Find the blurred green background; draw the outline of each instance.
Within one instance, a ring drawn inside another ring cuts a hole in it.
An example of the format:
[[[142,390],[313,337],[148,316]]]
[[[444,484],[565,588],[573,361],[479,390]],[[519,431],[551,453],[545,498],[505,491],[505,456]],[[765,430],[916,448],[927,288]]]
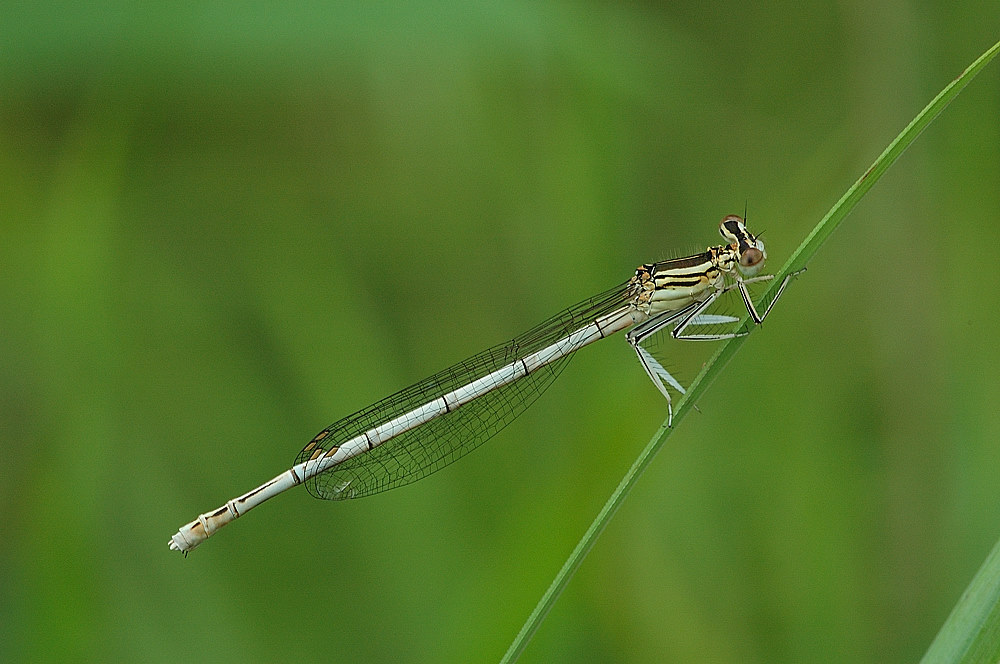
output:
[[[719,218],[746,209],[754,229],[764,229],[774,269],[924,103],[999,37],[996,2],[788,3],[341,3],[25,4],[0,10],[0,431],[0,661],[276,661],[469,662],[498,660],[570,550],[665,414],[664,404],[620,338],[586,350],[528,413],[476,453],[418,484],[359,501],[325,504],[298,490],[269,503],[183,559],[165,546],[177,527],[287,468],[303,444],[330,422],[629,277],[635,265],[715,245]],[[1000,205],[1000,71],[994,62],[951,106],[863,201],[670,441],[604,535],[526,652],[523,662],[912,662],[919,658],[1000,533],[997,216]]]

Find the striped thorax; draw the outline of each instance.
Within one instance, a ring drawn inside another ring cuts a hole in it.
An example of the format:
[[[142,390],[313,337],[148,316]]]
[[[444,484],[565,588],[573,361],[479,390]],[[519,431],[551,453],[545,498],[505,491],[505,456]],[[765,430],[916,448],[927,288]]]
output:
[[[678,311],[696,302],[703,302],[714,293],[723,288],[725,275],[742,275],[750,278],[762,270],[766,257],[763,242],[748,231],[742,218],[732,215],[724,218],[720,225],[720,233],[729,244],[706,248],[704,253],[639,266],[630,283],[634,299],[634,306],[645,315],[651,317],[669,311]]]

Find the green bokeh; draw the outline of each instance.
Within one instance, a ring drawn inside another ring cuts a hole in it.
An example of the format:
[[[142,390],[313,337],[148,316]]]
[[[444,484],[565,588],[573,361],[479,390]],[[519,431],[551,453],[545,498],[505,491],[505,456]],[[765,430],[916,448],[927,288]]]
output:
[[[0,515],[0,661],[491,661],[499,658],[553,575],[664,414],[664,405],[621,339],[583,352],[538,404],[476,454],[418,484],[360,501],[325,504],[298,490],[261,508],[183,559],[165,546],[176,527],[282,471],[311,436],[330,422],[624,279],[637,264],[714,244],[718,218],[745,210],[764,235],[775,267],[923,104],[998,37],[995,3],[773,3],[761,6],[457,3],[414,6],[234,3],[155,10],[135,6],[35,5],[0,10]],[[999,349],[996,215],[1000,202],[1000,71],[987,68],[862,202],[656,460],[531,644],[524,662],[910,662],[919,658],[1000,532]]]

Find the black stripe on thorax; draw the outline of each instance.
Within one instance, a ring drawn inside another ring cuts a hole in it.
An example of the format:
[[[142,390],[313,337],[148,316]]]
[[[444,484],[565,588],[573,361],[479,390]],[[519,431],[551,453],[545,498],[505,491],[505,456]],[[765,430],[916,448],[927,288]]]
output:
[[[687,270],[693,270],[702,273],[710,269],[713,263],[713,253],[709,251],[704,253],[691,256],[667,260],[656,263],[652,266],[652,272],[654,277],[664,272]]]
[[[694,287],[703,284],[708,277],[707,275],[703,274],[684,278],[673,277],[663,280],[663,283],[657,282],[656,289],[675,288]]]

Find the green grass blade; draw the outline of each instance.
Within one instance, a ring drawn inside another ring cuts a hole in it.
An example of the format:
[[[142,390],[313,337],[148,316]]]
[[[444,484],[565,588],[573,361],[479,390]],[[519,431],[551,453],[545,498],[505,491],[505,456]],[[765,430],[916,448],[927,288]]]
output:
[[[1000,48],[1000,41],[977,59],[958,77],[949,84],[915,117],[820,221],[779,271],[762,297],[762,302],[770,302],[785,276],[805,266],[823,243],[862,198],[915,139],[997,53]],[[639,455],[557,574],[501,660],[503,664],[516,661],[610,520],[652,459],[672,433],[665,421]],[[996,603],[1000,561],[990,565],[998,556],[995,550],[976,580],[985,575],[991,579],[991,592],[978,592],[972,600],[968,591],[934,644],[933,651],[947,630],[949,635],[954,631],[962,635],[960,642],[979,643],[976,633],[992,635],[994,647],[999,630]],[[746,340],[745,336],[725,341],[692,382],[674,413],[673,425],[679,424],[711,383]],[[985,611],[992,620],[986,623],[982,620],[962,618],[968,616],[980,617]],[[959,618],[955,615],[966,601],[974,601],[975,607],[963,609]],[[937,662],[980,661],[951,659],[924,660]],[[949,628],[953,620],[959,620],[960,626]],[[750,324],[748,315],[743,324]]]
[[[998,542],[958,602],[923,658],[920,664],[993,664],[1000,659],[1000,542]]]

